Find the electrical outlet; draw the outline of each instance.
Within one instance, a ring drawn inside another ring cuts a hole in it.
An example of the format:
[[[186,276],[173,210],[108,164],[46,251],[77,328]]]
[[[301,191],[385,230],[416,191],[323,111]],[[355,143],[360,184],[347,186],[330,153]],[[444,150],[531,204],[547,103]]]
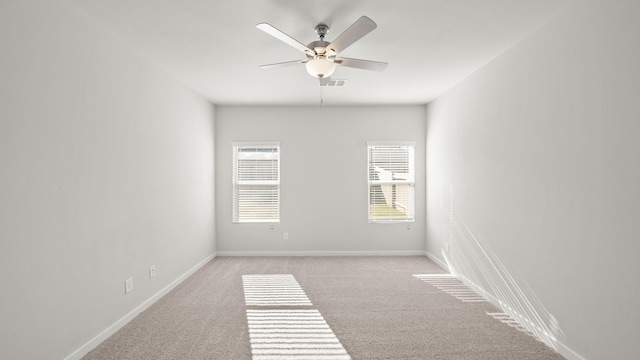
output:
[[[288,232],[284,232],[284,240],[288,240],[289,239],[289,235]]]
[[[133,279],[134,278],[130,277],[125,280],[125,295],[133,290]]]
[[[153,265],[149,267],[149,278],[153,278],[156,274],[156,269],[155,265]]]

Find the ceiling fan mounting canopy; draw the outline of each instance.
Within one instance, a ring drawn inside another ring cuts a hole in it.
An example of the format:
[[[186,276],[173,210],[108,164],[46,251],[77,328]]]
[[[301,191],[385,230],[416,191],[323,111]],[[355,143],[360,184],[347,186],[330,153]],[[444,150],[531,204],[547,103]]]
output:
[[[260,23],[256,25],[257,28],[301,51],[306,55],[306,59],[285,62],[259,66],[264,69],[299,64],[305,64],[307,70],[310,75],[320,79],[321,84],[330,80],[329,78],[335,70],[337,65],[367,70],[382,71],[386,68],[388,64],[384,62],[338,57],[338,53],[342,51],[373,30],[378,26],[369,18],[363,15],[332,42],[323,40],[330,30],[326,24],[320,23],[315,27],[315,31],[321,40],[314,41],[306,45],[267,23]]]
[[[324,40],[324,38],[329,31],[330,29],[326,24],[320,23],[315,27],[315,31],[318,36],[319,36],[321,40]]]

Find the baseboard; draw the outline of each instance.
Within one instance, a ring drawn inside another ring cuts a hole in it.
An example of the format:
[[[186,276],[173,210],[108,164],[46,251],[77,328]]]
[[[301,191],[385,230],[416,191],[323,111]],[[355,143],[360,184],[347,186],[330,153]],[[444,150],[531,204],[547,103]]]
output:
[[[216,257],[217,253],[213,253],[205,258],[175,280],[166,286],[113,324],[68,356],[63,360],[79,360],[90,351],[96,347],[105,340],[115,333],[130,321],[157,301],[173,289],[179,284],[207,263]]]
[[[414,251],[218,251],[216,256],[224,256],[235,257],[240,256],[255,257],[262,256],[267,257],[280,256],[284,257],[297,256],[425,256],[425,251]]]
[[[449,269],[448,265],[444,261],[427,251],[425,251],[425,254],[427,258],[434,262],[443,269],[447,271],[449,271]]]

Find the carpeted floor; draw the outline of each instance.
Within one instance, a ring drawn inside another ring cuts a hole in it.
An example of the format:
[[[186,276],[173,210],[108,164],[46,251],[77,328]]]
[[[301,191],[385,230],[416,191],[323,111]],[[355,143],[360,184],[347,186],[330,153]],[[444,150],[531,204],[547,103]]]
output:
[[[83,359],[252,359],[247,313],[259,308],[245,303],[242,275],[277,274],[292,274],[312,304],[294,307],[317,310],[352,359],[471,359],[504,360],[531,359],[550,360],[564,358],[534,338],[486,314],[499,311],[488,302],[465,302],[412,275],[417,274],[444,273],[442,269],[424,257],[219,257],[209,263],[87,355]],[[294,306],[279,306],[284,310]]]

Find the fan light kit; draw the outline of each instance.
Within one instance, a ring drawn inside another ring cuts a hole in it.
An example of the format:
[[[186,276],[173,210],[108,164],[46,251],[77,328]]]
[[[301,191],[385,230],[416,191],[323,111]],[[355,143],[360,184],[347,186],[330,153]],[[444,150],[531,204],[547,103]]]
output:
[[[357,59],[342,57],[336,55],[373,30],[378,26],[369,17],[362,16],[332,42],[325,41],[324,39],[330,28],[324,24],[320,24],[316,26],[315,30],[320,40],[311,42],[307,46],[291,37],[278,29],[267,23],[260,23],[256,25],[257,28],[295,48],[301,51],[306,55],[306,59],[285,62],[259,66],[264,69],[300,64],[305,64],[308,73],[312,76],[318,78],[321,85],[325,85],[331,82],[330,76],[334,73],[337,65],[361,69],[377,71],[381,71],[385,70],[388,64],[384,62]]]
[[[323,56],[318,56],[311,60],[306,63],[306,69],[310,75],[318,78],[322,78],[331,76],[335,70],[336,66],[334,63]]]

